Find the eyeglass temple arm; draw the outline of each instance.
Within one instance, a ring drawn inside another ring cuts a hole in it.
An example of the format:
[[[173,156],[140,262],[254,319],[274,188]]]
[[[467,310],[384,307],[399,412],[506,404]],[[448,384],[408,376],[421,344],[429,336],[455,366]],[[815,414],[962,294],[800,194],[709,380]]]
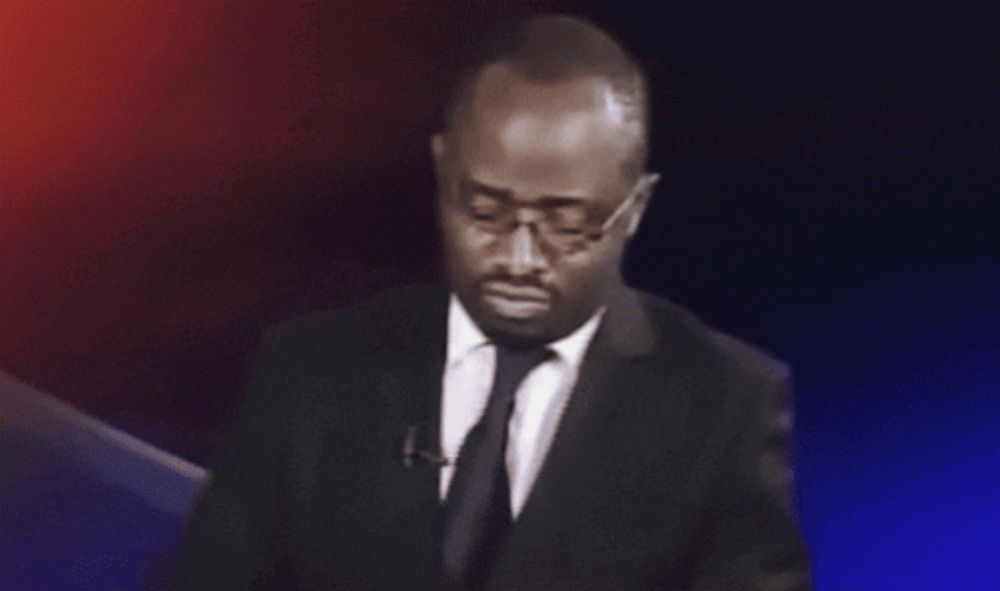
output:
[[[658,175],[649,180],[646,177],[640,178],[629,195],[611,214],[600,227],[597,236],[600,237],[607,232],[610,228],[635,200],[638,196],[647,190],[658,177]]]

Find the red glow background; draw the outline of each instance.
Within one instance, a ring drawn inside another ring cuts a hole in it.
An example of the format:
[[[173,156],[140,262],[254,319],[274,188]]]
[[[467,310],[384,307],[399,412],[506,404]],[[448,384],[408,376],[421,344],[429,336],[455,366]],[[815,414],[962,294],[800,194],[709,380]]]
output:
[[[313,3],[300,0],[39,2],[16,0],[0,8],[0,139],[0,367],[105,419],[189,455],[202,456],[234,410],[246,358],[264,324],[303,309],[335,305],[392,282],[427,275],[434,267],[425,150],[434,115],[433,87],[440,77],[440,57],[448,53],[449,35],[438,28],[451,9],[446,2],[417,7],[401,1]],[[468,13],[469,23],[491,18]]]
[[[200,460],[236,409],[246,358],[264,324],[309,308],[342,304],[384,285],[432,275],[435,268],[432,187],[426,149],[442,87],[460,40],[501,16],[572,6],[630,42],[650,73],[655,94],[654,165],[665,173],[665,187],[636,246],[630,269],[637,282],[691,304],[716,323],[749,337],[764,336],[765,310],[823,298],[887,272],[977,264],[989,257],[988,203],[993,203],[1000,89],[985,30],[951,28],[952,23],[988,22],[908,1],[828,3],[812,12],[796,3],[668,3],[654,9],[624,7],[620,2],[327,2],[258,0],[62,1],[8,0],[0,9],[0,367],[121,427]]]
[[[190,385],[212,379],[213,367],[199,367],[198,354],[206,345],[232,349],[237,359],[248,345],[232,335],[234,325],[254,326],[272,301],[288,294],[305,270],[294,267],[294,229],[307,204],[268,190],[286,165],[322,159],[349,163],[365,156],[351,147],[358,123],[385,107],[367,100],[363,84],[346,93],[322,80],[317,31],[310,10],[301,2],[245,1],[15,2],[5,3],[0,21],[0,112],[5,113],[0,129],[0,316],[3,320],[0,354],[6,367],[24,379],[111,418],[157,420],[159,406],[166,420],[177,421]],[[334,134],[319,152],[297,125],[321,103],[337,109]],[[196,429],[200,412],[183,419]]]

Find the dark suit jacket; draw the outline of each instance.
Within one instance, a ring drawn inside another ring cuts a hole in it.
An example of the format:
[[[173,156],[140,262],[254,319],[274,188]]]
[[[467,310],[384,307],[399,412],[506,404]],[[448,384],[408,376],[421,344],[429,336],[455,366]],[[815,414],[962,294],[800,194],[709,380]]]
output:
[[[737,341],[706,328],[685,311],[665,301],[623,288],[594,337],[548,456],[488,583],[491,589],[656,589],[677,590],[806,589],[806,557],[788,510],[786,445],[785,368]],[[448,294],[431,288],[400,292],[346,311],[315,315],[280,326],[266,337],[251,380],[249,403],[216,460],[212,479],[191,518],[176,589],[432,589],[435,585],[441,507],[438,501],[438,469],[430,465],[403,466],[400,449],[407,427],[418,424],[422,447],[432,449],[437,442]]]

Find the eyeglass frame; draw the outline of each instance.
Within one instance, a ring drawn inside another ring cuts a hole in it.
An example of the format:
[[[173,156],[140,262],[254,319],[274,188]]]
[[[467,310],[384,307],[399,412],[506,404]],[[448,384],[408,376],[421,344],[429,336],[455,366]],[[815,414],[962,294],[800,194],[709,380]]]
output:
[[[657,173],[644,173],[639,177],[626,197],[612,212],[596,230],[583,229],[582,237],[587,240],[587,244],[598,242],[604,238],[613,225],[635,202],[640,195],[648,194],[661,176]],[[513,227],[504,231],[497,231],[483,230],[496,236],[508,235],[517,229],[521,224],[515,217]],[[536,205],[522,203],[507,207],[513,211],[521,207],[539,209]],[[460,206],[462,213],[469,216],[466,206]],[[453,198],[449,201],[459,201]],[[551,233],[545,232],[546,237]],[[456,185],[462,182],[458,181]]]

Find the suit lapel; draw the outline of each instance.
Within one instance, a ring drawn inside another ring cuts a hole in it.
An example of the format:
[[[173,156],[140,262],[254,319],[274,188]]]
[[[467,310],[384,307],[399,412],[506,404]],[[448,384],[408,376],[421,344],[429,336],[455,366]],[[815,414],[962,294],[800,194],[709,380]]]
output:
[[[651,389],[644,386],[648,373],[642,361],[655,350],[656,338],[635,296],[627,291],[609,309],[582,362],[576,385],[559,423],[556,434],[522,514],[528,520],[531,516],[530,511],[544,511],[544,506],[552,497],[552,488],[569,476],[585,477],[599,465],[589,458],[599,457],[603,431],[612,426],[619,409],[630,398],[623,394],[642,395]]]
[[[564,532],[586,526],[588,511],[606,495],[638,475],[651,459],[679,440],[687,406],[686,389],[676,384],[676,348],[671,341],[661,342],[655,333],[637,295],[625,288],[609,309],[584,358],[575,388],[568,403],[545,461],[518,521],[499,572],[517,572],[529,567],[519,557],[529,557]]]

